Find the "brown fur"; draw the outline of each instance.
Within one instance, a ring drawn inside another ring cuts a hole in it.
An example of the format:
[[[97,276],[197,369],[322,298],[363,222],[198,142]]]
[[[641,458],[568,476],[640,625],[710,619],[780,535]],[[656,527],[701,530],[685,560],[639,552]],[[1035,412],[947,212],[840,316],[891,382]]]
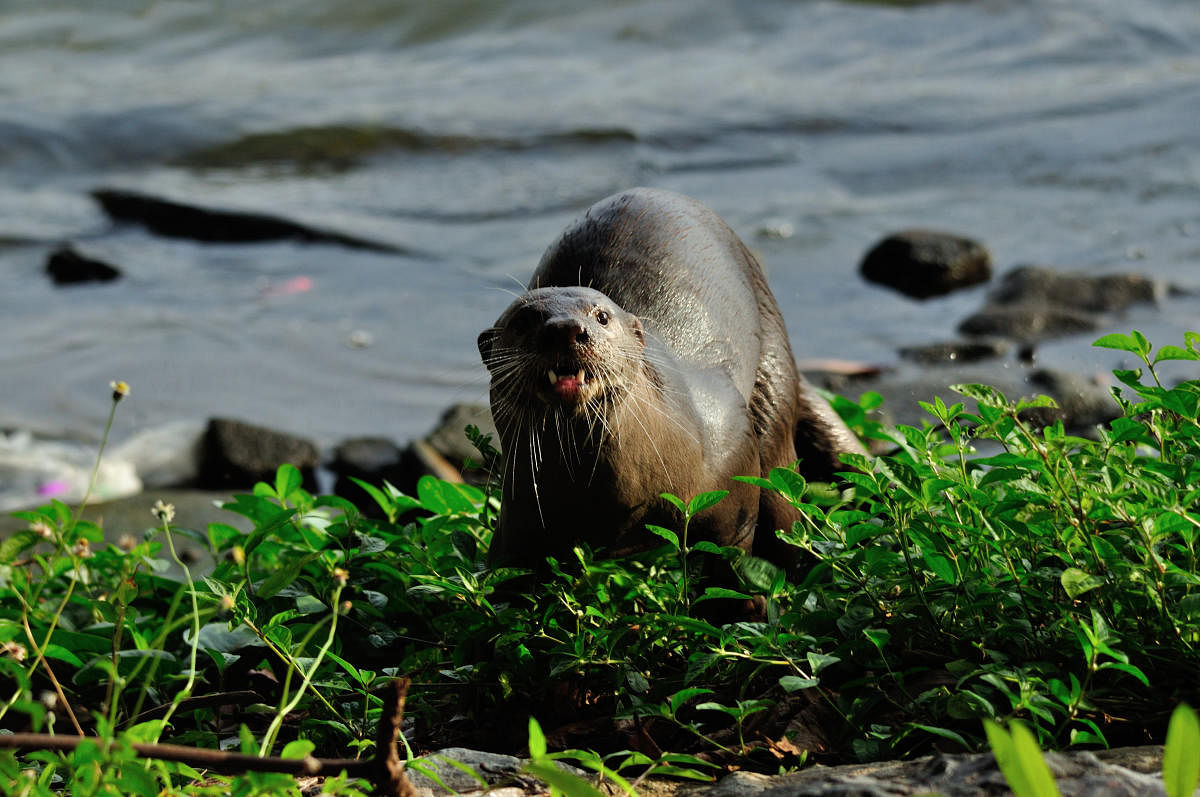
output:
[[[736,475],[763,476],[802,457],[801,473],[825,480],[838,468],[838,452],[862,450],[855,438],[798,374],[777,305],[756,259],[717,215],[689,198],[653,189],[634,189],[598,202],[548,249],[524,294],[479,339],[480,352],[492,375],[491,400],[505,461],[501,516],[491,551],[491,564],[538,565],[546,555],[564,556],[579,541],[614,550],[638,548],[656,540],[644,530],[647,522],[677,529],[682,519],[659,494],[669,492],[686,499],[706,490],[727,489],[731,495],[693,521],[694,536],[758,553],[786,565],[787,557],[773,532],[796,519],[794,509],[776,495],[730,479]],[[586,379],[568,378],[553,386],[547,372],[575,374],[582,368]]]

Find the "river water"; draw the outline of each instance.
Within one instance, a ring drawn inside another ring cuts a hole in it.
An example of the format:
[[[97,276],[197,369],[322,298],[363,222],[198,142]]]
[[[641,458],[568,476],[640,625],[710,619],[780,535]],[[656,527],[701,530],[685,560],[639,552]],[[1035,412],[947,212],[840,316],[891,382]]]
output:
[[[0,425],[96,437],[108,410],[108,381],[126,379],[134,391],[118,415],[117,437],[167,421],[225,415],[310,435],[325,445],[358,433],[405,439],[426,431],[448,403],[486,396],[474,337],[502,311],[558,230],[590,202],[630,185],[655,185],[691,194],[720,212],[763,258],[798,354],[894,365],[898,347],[954,338],[957,322],[980,306],[986,287],[919,303],[860,280],[856,264],[876,239],[898,228],[920,225],[972,235],[990,247],[998,273],[1025,262],[1105,272],[1137,271],[1200,288],[1200,8],[1194,0],[986,0],[897,5],[805,0],[697,3],[692,0],[450,2],[197,2],[0,0]],[[113,225],[88,194],[99,186],[129,189],[208,206],[265,212],[401,247],[402,255],[303,243],[211,244],[158,237],[134,225]],[[1183,330],[1200,328],[1200,303],[1192,296],[1128,312],[1112,329],[1141,328],[1157,343],[1181,343]],[[63,242],[124,270],[117,282],[60,289],[42,273],[47,254]],[[1089,334],[1045,344],[1041,361],[1093,372],[1123,364],[1119,355],[1090,349]]]

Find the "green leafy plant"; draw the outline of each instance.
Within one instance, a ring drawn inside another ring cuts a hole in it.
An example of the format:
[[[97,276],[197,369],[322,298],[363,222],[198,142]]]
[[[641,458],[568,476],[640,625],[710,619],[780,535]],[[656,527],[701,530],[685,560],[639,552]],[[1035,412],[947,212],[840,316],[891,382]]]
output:
[[[1060,794],[1050,770],[1034,737],[1022,723],[1013,720],[1007,731],[995,722],[986,719],[984,725],[986,734],[997,764],[1016,797],[1056,797]]]
[[[1195,711],[1185,704],[1180,704],[1172,714],[1165,742],[1163,758],[1163,778],[1165,790],[1170,797],[1186,797],[1193,795],[1200,781],[1200,724]]]
[[[363,485],[375,507],[309,493],[291,465],[226,505],[250,530],[219,522],[198,531],[176,523],[164,505],[118,545],[60,501],[18,515],[28,526],[0,543],[0,729],[65,732],[101,739],[70,751],[0,752],[0,774],[31,794],[111,788],[134,793],[223,793],[221,789],[291,793],[292,776],[259,772],[217,778],[185,764],[130,758],[132,745],[164,742],[211,749],[232,744],[256,755],[370,756],[383,710],[382,688],[396,674],[412,676],[403,743],[408,757],[450,745],[512,750],[536,714],[547,727],[590,722],[600,739],[639,739],[589,751],[530,748],[540,765],[565,756],[625,787],[647,772],[711,779],[711,763],[770,771],[805,763],[983,748],[994,732],[980,732],[980,720],[1020,719],[1007,737],[1012,748],[1038,747],[1101,746],[1153,733],[1156,705],[1200,699],[1200,582],[1196,560],[1200,525],[1200,380],[1165,386],[1158,371],[1166,360],[1200,360],[1200,335],[1156,351],[1137,332],[1096,341],[1137,356],[1143,369],[1116,372],[1119,417],[1085,437],[1067,433],[1047,398],[1009,399],[985,385],[955,386],[961,400],[924,402],[927,422],[885,429],[873,416],[879,397],[833,401],[858,433],[891,447],[882,457],[848,457],[842,484],[811,484],[786,467],[747,480],[792,502],[802,521],[780,533],[805,563],[793,573],[689,537],[695,517],[720,501],[720,493],[668,498],[680,511],[678,529],[655,529],[663,545],[622,558],[605,558],[581,545],[543,577],[484,564],[499,504],[491,491],[424,477],[411,497],[388,485]],[[1172,722],[1165,773],[1174,790],[1192,782],[1196,730],[1183,719]],[[711,600],[762,597],[763,616],[714,619]],[[207,574],[183,567],[176,545],[185,536],[216,561]],[[715,584],[704,576],[732,563],[741,582]],[[365,789],[361,780],[327,779],[325,791]],[[135,761],[118,787],[111,762]],[[499,462],[476,430],[484,464]]]

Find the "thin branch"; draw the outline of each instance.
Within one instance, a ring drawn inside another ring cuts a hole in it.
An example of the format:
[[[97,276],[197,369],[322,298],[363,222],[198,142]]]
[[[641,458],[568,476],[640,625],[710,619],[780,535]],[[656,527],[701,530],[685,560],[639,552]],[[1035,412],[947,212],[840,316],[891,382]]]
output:
[[[386,797],[417,797],[417,792],[405,776],[405,762],[400,756],[397,743],[401,730],[405,702],[410,679],[394,679],[377,730],[377,747],[374,759],[325,759],[308,756],[298,759],[267,757],[170,744],[133,743],[129,746],[139,757],[182,763],[195,768],[222,774],[233,775],[249,772],[273,772],[301,776],[333,775],[343,771],[350,777],[369,779],[375,783],[378,792]],[[113,741],[96,737],[73,737],[47,734],[17,733],[0,736],[0,749],[74,751],[83,742],[94,742],[104,747]],[[217,697],[228,699],[230,694],[188,699],[198,701]]]

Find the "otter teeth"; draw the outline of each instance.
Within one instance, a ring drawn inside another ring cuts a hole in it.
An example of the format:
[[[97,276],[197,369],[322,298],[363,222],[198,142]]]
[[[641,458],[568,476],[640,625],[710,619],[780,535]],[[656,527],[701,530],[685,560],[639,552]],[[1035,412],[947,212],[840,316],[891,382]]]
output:
[[[551,384],[554,385],[559,381],[559,376],[554,369],[548,369],[548,377]],[[581,384],[585,383],[586,379],[585,368],[580,368],[575,376],[576,380]]]

